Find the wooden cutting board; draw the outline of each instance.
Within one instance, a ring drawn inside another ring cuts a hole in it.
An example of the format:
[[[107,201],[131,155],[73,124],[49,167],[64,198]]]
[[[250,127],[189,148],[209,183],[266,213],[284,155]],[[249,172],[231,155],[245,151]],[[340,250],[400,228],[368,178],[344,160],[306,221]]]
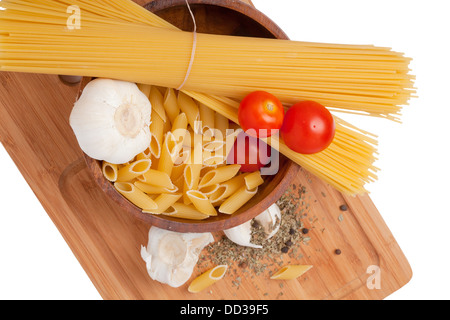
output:
[[[13,73],[0,73],[0,140],[101,295],[105,299],[324,299],[382,299],[402,287],[411,279],[412,273],[408,262],[369,196],[347,197],[303,170],[294,180],[291,192],[297,192],[301,186],[306,190],[302,223],[309,231],[310,240],[304,244],[298,244],[302,257],[288,262],[314,265],[308,273],[296,280],[284,281],[269,280],[268,270],[258,275],[232,264],[225,278],[206,291],[198,294],[191,294],[186,290],[189,282],[179,288],[171,288],[150,279],[140,255],[140,245],[146,245],[149,226],[128,216],[118,208],[113,201],[107,198],[93,180],[86,168],[83,156],[68,122],[69,117],[78,89],[61,84],[57,76]],[[193,278],[205,269],[201,264],[194,271]],[[338,208],[344,204],[349,208],[343,212]],[[338,256],[335,252],[336,248],[342,252]]]

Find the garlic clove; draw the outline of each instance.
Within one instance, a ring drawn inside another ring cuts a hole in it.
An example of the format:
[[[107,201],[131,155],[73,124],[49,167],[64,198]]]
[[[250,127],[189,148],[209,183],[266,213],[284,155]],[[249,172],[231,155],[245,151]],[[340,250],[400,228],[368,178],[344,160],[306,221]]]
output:
[[[224,230],[224,232],[228,239],[239,245],[248,247],[257,248],[262,248],[262,246],[251,243],[251,226],[252,220],[251,220],[232,228]]]
[[[107,79],[95,79],[86,85],[81,96],[75,104],[70,115],[70,123],[81,149],[90,157],[99,160],[103,160],[115,164],[121,164],[130,161],[138,154],[147,149],[151,141],[150,127],[152,106],[147,96],[139,90],[138,86],[134,83],[123,81]]]
[[[267,238],[265,239],[269,239],[275,235],[278,231],[280,227],[281,223],[281,213],[280,209],[277,204],[273,203],[275,204],[272,205],[266,210],[256,217],[254,219],[260,223],[264,229],[265,233],[267,234]]]
[[[279,208],[276,204],[274,204],[253,219],[235,227],[230,229],[224,230],[224,232],[228,239],[239,245],[248,247],[257,248],[262,248],[262,246],[251,243],[251,230],[253,221],[258,221],[267,235],[266,239],[269,239],[275,235],[278,231],[280,227],[281,223],[281,212]]]
[[[180,233],[162,229],[152,226],[149,231],[148,236],[148,243],[147,247],[141,246],[141,257],[146,263],[147,270],[149,275],[152,279],[168,285],[172,287],[178,287],[184,284],[191,276],[201,251],[206,245],[214,241],[214,239],[211,233]]]

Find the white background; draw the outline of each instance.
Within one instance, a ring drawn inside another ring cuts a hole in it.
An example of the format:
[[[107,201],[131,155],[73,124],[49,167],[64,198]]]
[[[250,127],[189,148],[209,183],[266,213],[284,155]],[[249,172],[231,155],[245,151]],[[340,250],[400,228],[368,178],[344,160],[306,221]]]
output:
[[[379,0],[375,1],[353,0],[301,0],[253,0],[256,7],[271,18],[294,40],[335,43],[372,44],[391,47],[413,58],[412,69],[417,78],[418,96],[403,112],[402,124],[366,117],[345,117],[356,125],[379,135],[380,160],[376,163],[381,169],[378,182],[368,185],[371,197],[409,261],[414,273],[412,280],[405,286],[393,294],[387,299],[450,299],[450,281],[448,276],[450,260],[449,251],[450,210],[447,204],[449,194],[450,166],[448,153],[450,120],[449,92],[450,56],[448,33],[450,29],[447,0]],[[0,185],[0,299],[102,299],[84,271],[4,149],[0,146],[0,165],[2,169],[2,181]]]

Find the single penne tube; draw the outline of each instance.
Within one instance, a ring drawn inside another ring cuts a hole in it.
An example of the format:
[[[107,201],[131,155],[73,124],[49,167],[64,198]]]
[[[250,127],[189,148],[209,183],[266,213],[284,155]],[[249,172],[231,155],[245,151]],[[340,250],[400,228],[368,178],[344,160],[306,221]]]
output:
[[[189,190],[193,189],[197,189],[199,184],[200,178],[200,174],[202,169],[202,165],[200,164],[190,163],[192,164],[187,164],[184,171],[184,176],[187,187],[188,186]]]
[[[150,93],[152,86],[147,84],[139,83],[137,85],[140,91],[146,95],[148,98],[150,95]]]
[[[188,164],[187,164],[183,173],[184,179],[183,194],[183,198],[184,204],[190,204],[191,200],[190,199],[186,193],[190,190],[194,190],[198,189],[198,186],[200,178],[200,174],[202,167],[202,165],[193,163],[193,159],[194,155],[191,155],[191,157]]]
[[[201,131],[200,114],[199,107],[195,101],[190,97],[184,93],[179,91],[178,96],[178,104],[182,112],[186,114],[190,126],[191,126],[195,133],[197,133]]]
[[[172,124],[180,112],[180,109],[178,105],[177,99],[177,95],[175,90],[171,88],[167,88],[167,89],[164,96],[164,107],[167,115],[169,119]]]
[[[295,279],[299,277],[308,271],[314,266],[310,265],[287,265],[278,270],[277,272],[270,277],[270,279],[285,280],[290,280]]]
[[[188,129],[186,132],[183,142],[183,147],[193,148],[194,144],[194,133],[192,128],[190,127],[188,127]]]
[[[219,151],[224,149],[225,145],[225,141],[219,140],[214,140],[210,141],[206,141],[203,145],[203,150],[208,151],[212,153],[216,153]]]
[[[162,194],[160,195],[154,200],[157,205],[157,209],[147,209],[143,210],[144,213],[161,214],[174,204],[181,198],[182,194],[181,193],[175,194],[168,193],[166,194]]]
[[[206,195],[206,196],[211,197],[209,196],[215,192],[216,192],[220,185],[218,184],[213,184],[215,185],[210,185],[199,189],[199,191]]]
[[[214,135],[215,121],[215,111],[205,105],[201,103],[199,104],[200,118],[200,119],[202,126],[203,139],[206,141],[210,141]]]
[[[223,156],[219,154],[213,153],[209,158],[205,158],[203,161],[203,165],[209,167],[214,167],[218,168],[218,167],[223,165],[226,161],[226,158]]]
[[[227,135],[227,129],[229,129],[229,122],[228,118],[224,117],[224,116],[217,112],[215,114],[215,129],[219,131],[218,133],[216,130],[215,134],[216,138],[219,137],[221,137],[222,140],[225,140]],[[219,135],[220,132],[220,136]]]
[[[226,140],[225,148],[224,153],[225,155],[229,155],[233,148],[235,144],[237,138],[240,133],[244,131],[241,129],[237,129],[239,130],[234,130],[232,131],[228,130],[228,133],[225,140]]]
[[[127,182],[114,182],[114,186],[119,193],[121,194],[132,203],[138,207],[143,210],[154,210],[158,207],[155,201],[141,190],[137,188],[134,184]]]
[[[225,199],[224,195],[227,189],[225,186],[218,185],[218,186],[214,191],[208,195],[210,200],[212,204],[216,207],[220,201]]]
[[[151,159],[152,154],[150,148],[150,147],[148,148],[142,152],[140,153],[136,156],[136,160],[149,159]]]
[[[171,217],[184,219],[195,220],[203,220],[209,218],[210,216],[200,212],[192,205],[185,205],[187,204],[177,202],[172,205],[169,209],[162,213],[164,215]]]
[[[204,175],[200,181],[199,186],[199,188],[205,187],[210,185],[219,184],[231,179],[232,178],[236,176],[236,175],[239,171],[241,167],[240,165],[228,165],[226,166],[218,167],[213,170],[210,171]]]
[[[110,162],[103,161],[102,164],[102,171],[103,175],[108,181],[113,182],[117,181],[118,175],[118,165],[109,163]]]
[[[174,161],[175,161],[179,151],[179,145],[176,140],[172,132],[167,132],[162,147],[161,156],[159,160],[158,167],[158,171],[164,172],[170,176],[174,165]]]
[[[180,151],[175,159],[174,164],[174,168],[178,166],[186,165],[189,161],[189,159],[191,155],[191,148],[186,147],[180,144],[179,143]],[[173,172],[172,175],[173,177]]]
[[[183,111],[183,113],[181,113],[175,118],[171,131],[174,136],[177,143],[183,143],[185,137],[187,132],[188,124],[188,120],[186,115]]]
[[[216,191],[215,195],[213,199],[215,203],[216,202],[220,200],[225,199],[229,197],[245,185],[245,177],[250,174],[246,172],[238,175],[231,179],[220,184],[219,190],[223,190],[222,194],[218,195]]]
[[[149,169],[148,171],[138,178],[139,181],[152,185],[164,188],[172,189],[174,186],[169,175],[165,172],[152,169]]]
[[[196,293],[200,292],[209,287],[215,283],[223,278],[229,266],[225,265],[219,265],[205,272],[193,280],[189,286],[188,291],[192,293]]]
[[[245,178],[244,178],[247,189],[250,190],[258,187],[264,183],[264,179],[263,179],[259,170],[254,172],[253,172],[245,176]]]
[[[178,177],[183,176],[185,171],[186,165],[185,163],[180,163],[182,164],[175,164],[172,170],[171,177],[170,176],[171,181],[173,181],[177,179]]]
[[[173,183],[178,190],[184,190],[184,186],[185,180],[183,175],[180,175],[179,177],[172,180],[173,182]]]
[[[191,155],[184,171],[184,178],[189,189],[197,189],[198,185],[200,181],[200,174],[202,170],[203,167],[201,163],[196,163],[195,160],[195,156],[196,155],[192,154]]]
[[[211,203],[207,196],[201,192],[197,190],[191,190],[186,193],[189,198],[194,206],[201,212],[210,216],[216,216],[217,212],[213,205]]]
[[[134,184],[137,188],[147,194],[151,194],[151,195],[155,194],[170,193],[175,193],[179,191],[178,187],[174,184],[172,188],[166,188],[158,186],[151,185],[143,182],[141,181],[135,181]]]
[[[249,200],[255,196],[257,192],[257,188],[248,191],[245,185],[228,198],[221,204],[219,208],[219,212],[226,214],[232,214],[234,213],[247,203]]]
[[[152,110],[152,121],[150,125],[150,130],[152,137],[149,148],[152,155],[153,155],[157,158],[160,158],[161,154],[162,147],[164,135],[164,129],[165,125],[163,120],[158,114],[155,110]]]
[[[126,165],[118,170],[117,182],[118,181],[125,182],[130,181],[146,173],[151,167],[151,160],[149,159],[141,159],[143,160],[138,160]]]
[[[166,112],[164,106],[164,97],[161,93],[156,87],[152,86],[150,90],[149,97],[152,106],[152,110],[156,110],[154,111],[159,115],[161,119],[165,122],[167,121],[167,117]]]

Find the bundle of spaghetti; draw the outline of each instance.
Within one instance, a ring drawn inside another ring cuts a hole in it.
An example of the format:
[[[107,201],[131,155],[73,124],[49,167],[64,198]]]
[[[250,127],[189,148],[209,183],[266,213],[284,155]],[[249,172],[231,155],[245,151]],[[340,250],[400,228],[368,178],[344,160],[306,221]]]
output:
[[[164,68],[176,73],[171,79],[161,78],[163,82],[172,80],[178,86],[184,76],[189,59],[189,53],[175,68],[173,58],[166,46],[166,41],[150,47],[139,39],[154,30],[145,27],[156,27],[160,30],[178,30],[165,21],[129,0],[101,1],[36,0],[32,1],[18,0],[3,0],[1,6],[8,9],[0,12],[1,27],[0,32],[2,50],[0,65],[3,70],[111,77],[143,83],[142,78],[149,75],[141,69],[155,62],[135,51],[142,45],[147,49],[166,53]],[[373,164],[376,159],[376,138],[336,117],[336,137],[331,146],[321,153],[310,155],[304,155],[291,151],[281,140],[276,143],[281,153],[344,193],[355,194],[366,192],[364,184],[376,179],[376,168]],[[323,102],[328,108],[381,116],[396,120],[398,115],[398,106],[391,102],[366,102],[367,97],[377,98],[368,93],[382,93],[389,97],[388,91],[395,91],[390,98],[402,96],[403,103],[413,91],[411,86],[412,78],[408,76],[402,81],[394,80],[388,81],[380,77],[384,72],[372,70],[367,80],[371,80],[375,83],[345,82],[323,83],[323,90],[311,87],[318,84],[318,79],[304,82],[303,90],[312,96],[297,95],[297,100],[308,98]],[[205,86],[202,93],[191,90],[186,86],[183,92],[237,123],[237,101],[243,95],[234,93],[242,89],[242,84],[238,80],[236,87],[226,94],[220,91],[212,94],[209,86]],[[341,51],[349,50],[353,55],[339,61],[348,64],[351,70],[366,71],[363,60],[353,64],[353,58],[360,57],[362,52],[370,64],[370,56],[390,52],[387,48],[376,48],[372,46],[355,46],[302,43],[305,48],[312,48],[314,52],[309,53],[312,57],[303,61],[311,63],[319,57],[321,49],[334,51],[330,57],[335,58],[334,54],[343,56]],[[76,32],[66,30],[67,15],[66,10],[69,5],[79,5],[82,13],[82,28]],[[393,54],[390,63],[391,73],[405,76],[407,72],[407,59],[402,58],[400,54]],[[326,67],[326,58],[315,61],[314,71],[323,71],[315,76],[325,80],[331,68]],[[322,95],[329,94],[330,88],[340,97],[339,104],[327,103]],[[352,90],[370,90],[359,94],[360,104],[351,103],[347,96]],[[192,36],[184,37],[184,45],[190,49]],[[274,74],[263,66],[262,71],[266,71],[265,78],[270,79]],[[220,65],[223,61],[209,57],[210,63]],[[241,55],[251,58],[247,51],[241,50]],[[402,72],[392,70],[402,64]],[[210,78],[206,77],[201,84],[208,84]],[[153,85],[158,79],[146,79]],[[112,72],[112,66],[116,67],[121,72]],[[281,90],[278,81],[271,81]],[[335,71],[346,72],[344,67]],[[199,64],[197,55],[194,67]],[[40,58],[36,60],[35,55],[40,53]],[[20,49],[17,45],[29,47]],[[108,59],[102,59],[107,52]],[[67,51],[65,45],[72,46]],[[23,56],[15,59],[15,54]],[[46,46],[41,52],[40,46]]]
[[[284,40],[198,34],[195,62],[183,89],[240,99],[251,91],[264,90],[275,95],[288,106],[300,100],[313,99],[333,110],[342,110],[379,116],[397,120],[403,105],[407,104],[413,92],[413,76],[409,74],[409,59],[402,54],[383,47],[354,45],[335,45]],[[67,30],[67,10],[68,1],[37,1],[10,0],[1,2],[4,9],[0,13],[2,22],[1,37],[2,48],[0,62],[2,70],[50,73],[114,78],[167,87],[177,88],[184,80],[191,56],[193,33],[147,25],[143,14],[137,15],[138,22],[130,21],[129,16],[115,19],[124,15],[118,11],[127,7],[124,1],[108,1],[109,5],[102,1],[72,1],[81,6],[81,29]],[[142,12],[133,7],[133,12]]]

